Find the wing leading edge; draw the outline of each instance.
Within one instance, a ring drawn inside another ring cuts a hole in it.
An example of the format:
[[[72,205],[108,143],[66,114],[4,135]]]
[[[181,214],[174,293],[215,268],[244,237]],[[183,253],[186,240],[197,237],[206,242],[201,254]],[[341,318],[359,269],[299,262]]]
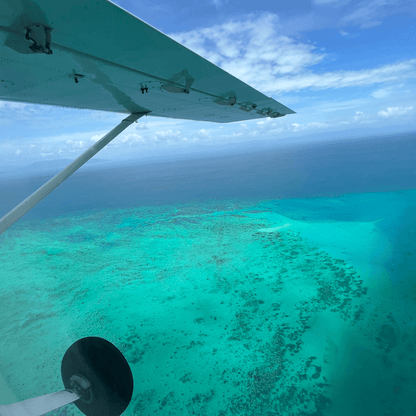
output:
[[[107,0],[67,0],[63,2],[52,0],[0,0],[0,99],[5,100],[126,113],[151,112],[152,116],[219,122],[230,122],[269,117],[274,118],[295,113],[280,103],[268,97],[176,42],[157,30]]]

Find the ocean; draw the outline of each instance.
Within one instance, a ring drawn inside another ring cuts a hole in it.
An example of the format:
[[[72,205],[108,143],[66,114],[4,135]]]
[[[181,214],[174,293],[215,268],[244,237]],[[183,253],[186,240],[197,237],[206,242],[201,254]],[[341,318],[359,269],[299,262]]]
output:
[[[59,364],[67,348],[81,337],[96,336],[109,340],[124,354],[134,375],[134,394],[125,415],[274,415],[329,416],[416,415],[416,133],[277,145],[225,155],[183,157],[175,160],[126,162],[122,167],[99,163],[72,176],[0,237],[0,405],[63,390]],[[52,176],[43,170],[20,176],[0,174],[0,216],[4,214]],[[83,414],[72,404],[49,415],[78,415]]]

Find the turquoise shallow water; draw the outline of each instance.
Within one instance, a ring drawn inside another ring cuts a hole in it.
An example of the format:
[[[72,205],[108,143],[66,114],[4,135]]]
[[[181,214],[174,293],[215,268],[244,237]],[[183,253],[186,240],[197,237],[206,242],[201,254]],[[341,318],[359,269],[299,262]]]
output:
[[[352,415],[416,415],[415,343],[416,339],[415,244],[416,191],[397,192],[345,195],[340,197],[281,200],[227,200],[125,209],[91,210],[43,220],[21,221],[1,237],[2,290],[0,297],[0,368],[2,387],[0,403],[7,403],[61,390],[60,363],[65,350],[78,339],[87,336],[100,336],[115,344],[124,354],[132,368],[135,384],[134,395],[125,415]],[[72,404],[52,414],[70,415],[81,414]]]

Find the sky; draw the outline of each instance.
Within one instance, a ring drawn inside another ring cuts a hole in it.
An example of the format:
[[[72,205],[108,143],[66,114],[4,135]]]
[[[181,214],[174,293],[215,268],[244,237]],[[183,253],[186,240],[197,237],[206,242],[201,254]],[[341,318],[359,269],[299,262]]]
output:
[[[169,0],[140,1],[136,0],[115,0],[118,5],[248,84],[292,109],[297,113],[276,119],[266,119],[224,124],[145,117],[131,126],[100,153],[98,157],[120,162],[149,155],[177,154],[205,150],[225,151],[231,146],[247,146],[250,150],[268,141],[286,143],[307,140],[315,141],[416,131],[416,2],[412,0],[280,0],[264,0],[260,2],[244,0],[173,1]],[[29,165],[34,162],[61,159],[74,159],[121,121],[126,115],[101,112],[0,101],[0,167]]]

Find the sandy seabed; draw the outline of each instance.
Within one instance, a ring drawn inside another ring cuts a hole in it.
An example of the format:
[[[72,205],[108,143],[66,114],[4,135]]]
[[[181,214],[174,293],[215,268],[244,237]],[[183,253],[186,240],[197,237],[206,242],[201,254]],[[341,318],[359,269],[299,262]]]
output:
[[[63,389],[60,373],[60,362],[67,348],[80,337],[97,336],[107,339],[120,349],[130,364],[135,382],[134,394],[126,415],[316,415],[416,415],[415,315],[416,295],[412,267],[416,250],[411,236],[416,232],[415,222],[399,223],[416,203],[416,191],[374,194],[353,194],[335,198],[253,201],[214,201],[197,204],[82,212],[37,222],[20,222],[1,237],[0,261],[2,273],[0,300],[0,372],[9,389],[0,391],[0,405]],[[51,413],[57,415],[81,415],[73,404]]]

